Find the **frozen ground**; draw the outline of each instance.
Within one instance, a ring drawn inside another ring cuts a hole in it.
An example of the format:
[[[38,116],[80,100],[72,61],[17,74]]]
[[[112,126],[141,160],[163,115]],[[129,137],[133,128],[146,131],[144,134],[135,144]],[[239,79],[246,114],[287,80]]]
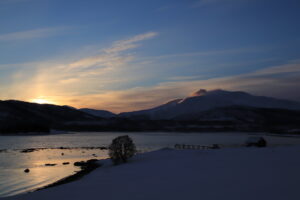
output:
[[[104,165],[78,181],[32,193],[6,198],[13,200],[63,200],[67,199],[74,200],[100,199],[107,200],[123,199],[138,200],[172,200],[201,199],[210,200],[214,199],[223,200],[300,200],[299,186],[300,180],[300,160],[299,158],[300,146],[288,147],[258,148],[243,148],[212,150],[162,150],[138,155],[133,159],[129,163],[117,166],[112,166],[109,160],[104,161]]]

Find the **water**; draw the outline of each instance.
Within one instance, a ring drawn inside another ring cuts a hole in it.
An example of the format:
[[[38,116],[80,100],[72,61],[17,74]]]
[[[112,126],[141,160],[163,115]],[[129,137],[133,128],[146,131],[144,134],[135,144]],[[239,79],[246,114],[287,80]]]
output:
[[[0,136],[0,149],[7,149],[4,151],[0,152],[0,197],[15,195],[42,187],[54,182],[64,177],[75,173],[79,169],[72,164],[77,161],[86,160],[94,158],[101,159],[107,158],[107,151],[98,149],[82,149],[79,147],[92,147],[107,146],[111,143],[112,139],[118,136],[127,134],[132,137],[139,151],[149,151],[167,147],[172,147],[176,144],[208,145],[215,144],[221,144],[229,146],[233,146],[243,144],[245,140],[249,137],[249,134],[243,133],[159,133],[155,132],[141,133],[117,133],[106,132],[102,133],[75,133],[51,135],[11,136]],[[269,145],[283,145],[300,144],[300,137],[283,137],[264,135]],[[29,153],[21,153],[20,150],[30,148],[47,148]],[[56,164],[56,166],[45,166],[45,163]],[[23,173],[26,168],[30,168],[30,173]],[[58,149],[61,147],[68,147],[71,149]],[[62,162],[69,162],[69,165],[63,165]]]

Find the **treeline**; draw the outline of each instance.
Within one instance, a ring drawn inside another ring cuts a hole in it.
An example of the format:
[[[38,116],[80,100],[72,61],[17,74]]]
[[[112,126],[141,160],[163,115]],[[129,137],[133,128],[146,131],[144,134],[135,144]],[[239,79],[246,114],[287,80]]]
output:
[[[18,133],[41,132],[47,133],[52,129],[68,131],[87,131],[102,132],[106,131],[125,132],[134,132],[157,131],[180,132],[225,132],[232,131],[255,132],[268,132],[281,133],[288,132],[291,130],[300,130],[300,125],[297,120],[297,124],[293,123],[285,123],[287,124],[279,123],[275,124],[270,120],[263,122],[255,122],[251,123],[232,120],[215,120],[217,121],[209,120],[188,120],[184,121],[168,120],[138,120],[122,119],[114,118],[116,119],[111,119],[92,121],[71,121],[58,123],[51,123],[48,121],[15,121],[3,123],[0,124],[0,133]]]
[[[116,118],[110,119],[102,120],[98,122],[88,123],[77,122],[73,122],[62,124],[58,127],[60,130],[83,131],[125,131],[123,132],[130,131],[138,132],[149,131],[188,131],[192,132],[197,131],[229,131],[236,130],[235,124],[231,121],[186,121],[164,120],[133,120],[127,119]]]
[[[50,132],[50,124],[40,122],[24,121],[11,121],[9,122],[2,122],[0,125],[0,133],[4,134],[19,133],[24,133],[35,132],[46,133]]]

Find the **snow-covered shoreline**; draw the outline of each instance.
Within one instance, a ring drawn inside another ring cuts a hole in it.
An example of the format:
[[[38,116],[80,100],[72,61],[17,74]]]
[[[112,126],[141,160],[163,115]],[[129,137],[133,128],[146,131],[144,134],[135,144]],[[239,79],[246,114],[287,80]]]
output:
[[[5,198],[2,199],[13,200],[35,200],[70,199],[74,200],[85,199],[103,199],[107,200],[112,199],[152,199],[170,199],[174,200],[185,199],[221,199],[238,200],[281,199],[296,200],[300,199],[298,184],[300,180],[300,160],[298,157],[300,150],[300,146],[291,146],[287,147],[251,148],[236,148],[213,150],[176,150],[166,149],[137,155],[128,163],[121,165],[113,166],[109,160],[100,161],[104,165],[77,181],[51,188],[26,194]]]

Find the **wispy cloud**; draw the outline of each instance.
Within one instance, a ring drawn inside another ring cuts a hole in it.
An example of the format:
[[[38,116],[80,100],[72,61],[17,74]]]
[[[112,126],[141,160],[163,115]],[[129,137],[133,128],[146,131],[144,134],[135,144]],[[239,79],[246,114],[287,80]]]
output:
[[[144,81],[144,76],[148,76],[147,68],[155,66],[152,63],[145,64],[141,63],[148,60],[170,58],[170,61],[179,56],[189,57],[194,56],[199,57],[199,56],[236,54],[240,52],[248,52],[256,49],[250,49],[226,50],[206,52],[202,52],[168,55],[155,58],[151,57],[140,59],[139,55],[132,54],[131,50],[141,46],[143,41],[156,37],[158,34],[154,32],[150,32],[131,37],[127,39],[114,42],[109,46],[105,48],[101,47],[90,53],[94,56],[83,56],[79,59],[64,61],[48,61],[36,63],[29,63],[16,65],[18,69],[10,78],[11,84],[7,87],[0,87],[1,98],[6,97],[27,100],[42,96],[50,101],[65,105],[70,105],[76,107],[87,107],[110,110],[116,112],[122,112],[150,108],[161,104],[176,98],[182,98],[192,93],[201,88],[210,89],[214,89],[219,88],[231,90],[241,90],[251,92],[255,94],[300,100],[299,88],[300,82],[300,61],[294,61],[283,65],[270,67],[244,74],[239,75],[214,78],[206,78],[205,73],[203,76],[187,75],[178,76],[164,75],[166,77],[157,84],[151,86],[137,87],[131,85],[139,85],[136,80],[140,79]],[[13,67],[11,64],[0,66],[3,70]],[[149,73],[160,73],[160,71],[152,68]],[[127,90],[123,87],[117,88],[122,85],[126,85]],[[133,61],[138,61],[135,65],[133,68]],[[28,88],[25,92],[23,88]]]
[[[117,90],[111,90],[104,87],[104,90],[100,89],[102,84],[114,84],[119,82],[121,84],[125,82],[127,77],[117,79],[111,78],[109,73],[104,74],[104,76],[94,76],[99,81],[98,86],[94,79],[90,80],[93,75],[83,75],[76,73],[69,73],[61,72],[56,68],[46,71],[39,72],[29,81],[25,81],[23,85],[20,81],[24,75],[23,73],[15,74],[15,79],[18,79],[17,85],[12,85],[12,89],[5,93],[11,95],[22,94],[24,99],[32,99],[33,95],[38,96],[43,96],[47,99],[60,104],[71,105],[77,107],[87,107],[110,110],[116,112],[121,112],[151,108],[176,98],[183,98],[201,88],[208,89],[215,89],[220,88],[230,90],[240,90],[249,92],[259,95],[271,96],[288,99],[300,100],[299,88],[300,82],[300,61],[296,61],[279,66],[275,66],[240,75],[223,77],[206,79],[201,79],[201,77],[189,76],[175,77],[171,78],[166,82],[162,82],[156,85],[145,87],[135,87],[127,89]],[[26,97],[23,87],[29,88],[27,89],[31,91]],[[88,81],[92,81],[91,85]],[[22,87],[18,87],[21,83]]]
[[[108,67],[117,65],[121,65],[122,63],[127,62],[133,59],[133,57],[131,56],[125,55],[127,56],[121,56],[120,53],[130,49],[136,48],[139,46],[138,42],[140,42],[144,40],[150,39],[158,35],[158,33],[154,32],[149,32],[143,34],[137,35],[128,39],[114,42],[112,46],[107,48],[103,49],[99,55],[83,58],[79,60],[69,64],[70,69],[71,68],[85,68],[97,65],[100,66],[104,66]]]
[[[21,31],[17,32],[13,32],[4,34],[0,34],[0,41],[5,41],[22,40],[31,39],[48,37],[63,33],[64,32],[70,29],[70,27],[49,27],[47,28],[41,28],[29,30]]]
[[[294,61],[294,62],[284,65],[284,67],[280,65],[260,70],[257,71],[252,74],[254,75],[272,75],[288,73],[300,73],[300,67],[298,62],[300,62],[300,61]]]
[[[6,92],[5,95],[12,98],[23,99],[25,100],[32,99],[36,96],[47,96],[52,99],[56,96],[75,96],[81,94],[97,93],[105,87],[124,80],[129,77],[122,77],[119,71],[125,71],[128,63],[136,58],[127,51],[133,48],[132,44],[135,48],[139,47],[140,43],[145,40],[150,39],[158,35],[156,32],[148,32],[148,33],[140,34],[124,40],[120,40],[112,43],[112,45],[105,48],[101,48],[89,53],[94,54],[98,51],[97,55],[80,57],[80,59],[71,61],[50,61],[15,64],[3,65],[0,68],[7,69],[12,67],[16,68],[10,78],[11,84],[10,82],[9,89],[5,87]],[[20,90],[20,85],[29,88],[28,92]]]
[[[158,33],[156,32],[147,32],[149,33],[140,34],[126,40],[122,40],[114,42],[113,46],[104,50],[106,51],[104,52],[109,53],[117,53],[126,50],[130,49],[135,48],[139,45],[135,43],[145,40],[150,39],[158,35]]]
[[[171,81],[162,83],[151,87],[137,87],[126,90],[114,91],[109,91],[99,94],[95,94],[79,96],[73,96],[72,103],[78,107],[84,107],[88,106],[93,108],[106,109],[116,112],[130,111],[150,108],[161,104],[176,98],[182,98],[196,91],[201,88],[210,89],[216,89],[220,88],[230,90],[240,90],[250,92],[254,94],[261,95],[270,96],[287,99],[292,99],[300,101],[299,87],[300,83],[300,62],[297,62],[268,68],[263,70],[258,70],[250,73],[233,76],[224,77],[202,80],[188,80],[189,78],[185,77],[185,81],[175,79]],[[190,78],[192,79],[195,77],[191,76]]]
[[[71,79],[72,81],[76,80],[72,75],[79,77],[87,79],[87,78],[100,75],[110,71],[114,70],[118,67],[126,65],[130,61],[134,60],[134,56],[124,52],[128,50],[139,47],[139,42],[152,38],[158,35],[155,31],[146,33],[134,36],[128,39],[116,41],[109,47],[102,49],[98,55],[87,57],[82,58],[76,61],[70,63],[59,65],[55,69],[55,71],[61,71],[63,75],[65,75],[69,78],[71,74]],[[62,81],[66,83],[70,81]]]
[[[171,54],[163,55],[152,57],[152,59],[162,59],[169,58],[188,57],[197,57],[216,56],[233,54],[237,55],[238,54],[258,52],[262,52],[267,50],[269,48],[265,47],[247,47],[245,48],[226,49],[225,49],[209,51],[188,52],[183,53]]]
[[[201,79],[201,76],[177,76],[173,77],[170,77],[166,80],[171,81],[183,81],[192,80],[199,79],[197,80]]]

